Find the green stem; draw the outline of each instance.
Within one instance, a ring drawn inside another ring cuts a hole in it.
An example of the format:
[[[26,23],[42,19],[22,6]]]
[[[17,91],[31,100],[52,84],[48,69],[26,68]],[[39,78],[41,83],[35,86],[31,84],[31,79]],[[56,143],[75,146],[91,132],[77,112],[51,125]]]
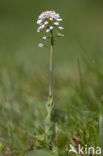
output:
[[[53,99],[53,86],[52,81],[53,77],[52,79],[53,66],[53,41],[54,43],[53,39],[54,41],[53,36],[53,31],[51,29],[51,37],[50,35],[51,40],[50,53],[50,73],[49,80],[50,78],[49,83],[49,97]]]
[[[52,81],[52,76],[53,68],[52,70],[53,66],[52,68],[53,64],[53,46],[51,44],[50,51],[50,69],[49,82],[49,97],[52,97],[53,95]]]
[[[48,140],[48,136],[52,135],[50,134],[51,132],[50,131],[52,124],[51,119],[51,115],[53,107],[53,84],[52,83],[53,79],[52,75],[53,69],[53,43],[54,41],[53,36],[53,32],[51,29],[50,34],[51,43],[50,48],[50,66],[49,81],[49,95],[48,102],[46,106],[47,110],[46,125],[45,129],[46,135],[47,140]]]

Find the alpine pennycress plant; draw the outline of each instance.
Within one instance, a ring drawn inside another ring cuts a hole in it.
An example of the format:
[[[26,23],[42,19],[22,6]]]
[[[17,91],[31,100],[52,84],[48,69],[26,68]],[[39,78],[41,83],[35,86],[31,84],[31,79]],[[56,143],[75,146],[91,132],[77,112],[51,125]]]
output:
[[[46,35],[41,37],[42,41],[43,40],[49,39],[50,41],[50,67],[49,84],[49,93],[48,102],[46,106],[47,110],[47,114],[48,112],[46,119],[46,126],[45,130],[46,136],[49,136],[50,135],[51,119],[51,114],[53,107],[54,104],[53,99],[53,87],[52,83],[53,77],[52,78],[53,64],[53,53],[54,39],[58,37],[63,37],[64,35],[59,32],[60,30],[64,29],[64,28],[60,26],[60,21],[61,23],[62,19],[59,14],[54,11],[44,11],[46,12],[42,12],[39,17],[37,21],[37,23],[39,26],[37,30],[37,32],[41,32],[45,31],[47,33]],[[39,43],[39,47],[46,47],[43,43]]]

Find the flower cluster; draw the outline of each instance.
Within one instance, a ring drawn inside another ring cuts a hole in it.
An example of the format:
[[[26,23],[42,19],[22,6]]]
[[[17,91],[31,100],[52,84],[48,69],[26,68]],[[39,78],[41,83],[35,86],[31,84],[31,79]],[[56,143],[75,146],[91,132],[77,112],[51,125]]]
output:
[[[65,36],[59,33],[58,34],[58,30],[60,30],[64,29],[64,28],[60,26],[60,21],[62,21],[62,18],[60,18],[60,15],[54,11],[44,11],[46,12],[42,12],[39,17],[37,21],[37,23],[39,26],[37,30],[37,32],[41,32],[44,31],[48,33],[48,32],[52,32],[55,28],[57,36],[60,37],[61,37]],[[41,39],[45,40],[50,37],[43,36],[45,37],[41,37]],[[44,46],[39,46],[42,47]]]

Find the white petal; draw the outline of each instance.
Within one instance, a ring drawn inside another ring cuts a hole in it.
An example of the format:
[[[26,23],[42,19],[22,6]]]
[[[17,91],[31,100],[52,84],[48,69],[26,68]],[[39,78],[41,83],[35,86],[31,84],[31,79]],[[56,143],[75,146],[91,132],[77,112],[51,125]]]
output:
[[[62,18],[58,18],[57,21],[62,21]]]
[[[58,27],[58,29],[63,30],[65,28],[62,27]]]
[[[59,25],[59,22],[54,22],[54,25]]]
[[[43,47],[45,45],[41,43],[38,44],[39,47]]]
[[[54,18],[50,18],[51,22],[53,19]]]
[[[38,27],[37,32],[40,32],[40,28],[39,29]]]
[[[48,23],[48,21],[45,21],[44,24],[47,25]]]
[[[44,27],[45,29],[45,25],[41,25],[42,30]]]
[[[64,35],[59,33],[57,33],[57,36],[60,37],[64,37]]]
[[[41,39],[46,40],[48,38],[45,36],[43,37],[41,37]]]
[[[37,23],[37,24],[41,24],[42,20],[38,20]]]
[[[53,26],[50,26],[50,30],[53,30]]]
[[[43,25],[41,26],[37,29],[37,32],[39,32],[43,31],[44,26]]]
[[[47,29],[46,32],[50,32],[50,29]]]
[[[58,17],[59,19],[60,16],[57,12],[56,17]]]

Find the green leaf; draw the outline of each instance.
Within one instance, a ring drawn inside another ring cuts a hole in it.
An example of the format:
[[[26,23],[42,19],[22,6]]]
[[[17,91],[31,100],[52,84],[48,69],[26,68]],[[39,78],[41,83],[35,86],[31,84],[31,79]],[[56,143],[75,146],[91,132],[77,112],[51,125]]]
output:
[[[40,149],[42,150],[36,150],[26,153],[25,156],[56,156],[58,155],[44,149]]]

